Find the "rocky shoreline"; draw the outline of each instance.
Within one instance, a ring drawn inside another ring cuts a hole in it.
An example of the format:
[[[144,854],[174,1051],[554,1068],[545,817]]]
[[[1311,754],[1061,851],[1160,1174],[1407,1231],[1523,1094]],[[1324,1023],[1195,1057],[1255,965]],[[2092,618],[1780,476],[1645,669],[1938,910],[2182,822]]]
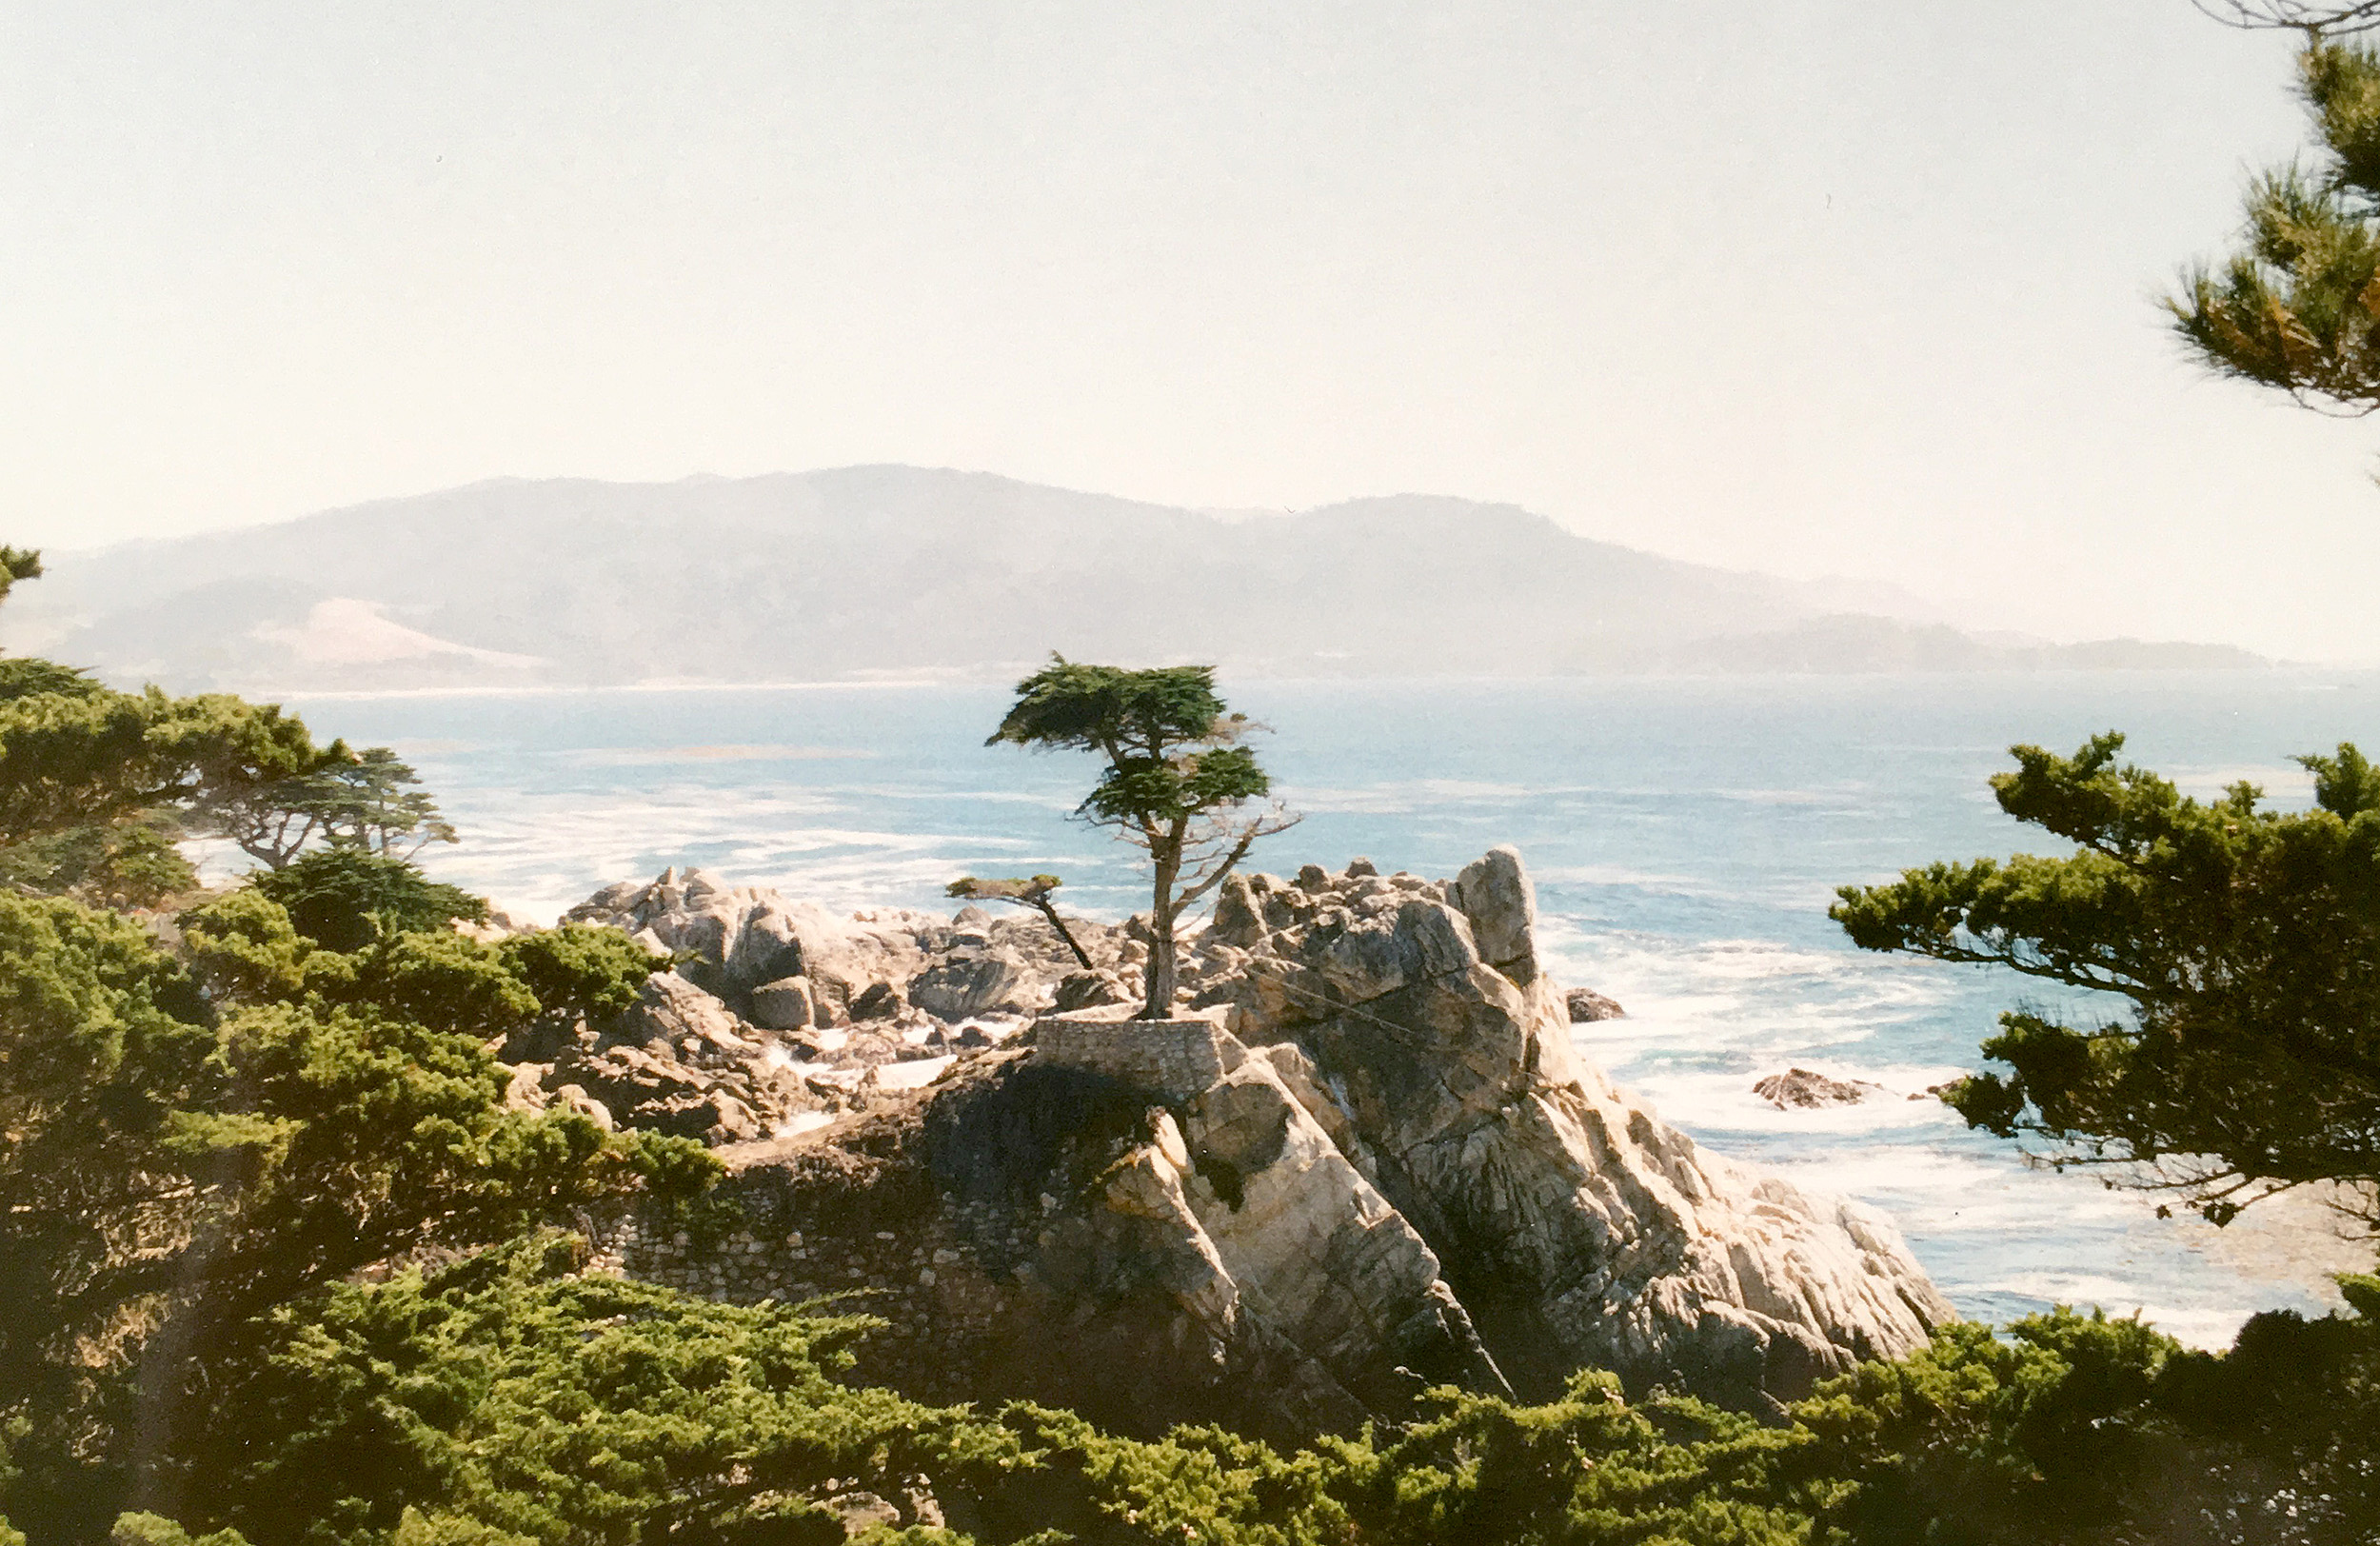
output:
[[[691,873],[607,888],[569,916],[624,928],[678,958],[613,1024],[536,1026],[506,1043],[519,1104],[573,1104],[603,1122],[686,1133],[717,1147],[742,1222],[721,1234],[634,1218],[593,1221],[605,1263],[723,1298],[839,1298],[889,1323],[863,1345],[855,1376],[931,1400],[1047,1400],[1130,1433],[1203,1420],[1286,1439],[1398,1416],[1432,1384],[1540,1398],[1583,1366],[1615,1370],[1633,1391],[1664,1385],[1767,1415],[1860,1359],[1910,1353],[1954,1314],[1883,1217],[1709,1155],[1575,1056],[1568,1025],[1604,1001],[1561,991],[1537,962],[1534,893],[1517,852],[1499,847],[1446,882],[1377,874],[1369,863],[1228,881],[1209,927],[1184,941],[1181,1003],[1168,1021],[1131,1021],[1131,979],[1146,948],[1132,925],[1077,924],[1088,972],[1040,919],[870,909],[850,917]]]

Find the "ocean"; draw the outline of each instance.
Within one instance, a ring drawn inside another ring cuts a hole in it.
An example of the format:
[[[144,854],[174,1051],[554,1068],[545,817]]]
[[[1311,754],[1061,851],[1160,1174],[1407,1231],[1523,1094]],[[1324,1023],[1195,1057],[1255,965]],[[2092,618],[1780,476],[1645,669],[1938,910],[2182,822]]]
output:
[[[2097,730],[2125,730],[2128,756],[2203,795],[2246,777],[2286,806],[2308,803],[2311,783],[2289,758],[2350,740],[2380,748],[2380,674],[2291,669],[2267,672],[1536,681],[1223,682],[1230,702],[1270,727],[1259,750],[1301,824],[1259,846],[1251,865],[1281,873],[1365,855],[1382,869],[1446,877],[1497,842],[1517,843],[1538,886],[1542,943],[1558,981],[1616,997],[1628,1018],[1577,1027],[1580,1050],[1711,1149],[1883,1207],[1962,1313],[1997,1323],[2065,1301],[2143,1316],[2189,1342],[2218,1345],[2256,1308],[2324,1309],[2327,1272],[2370,1260],[2330,1238],[2319,1210],[2297,1209],[2287,1228],[2155,1219],[2154,1199],[2030,1164],[2017,1144],[1969,1130],[1936,1100],[1882,1100],[1819,1112],[1776,1112],[1751,1092],[1759,1077],[1795,1065],[1915,1093],[1972,1066],[2001,1008],[2062,1001],[2008,972],[1871,955],[1853,948],[1825,915],[1834,889],[1933,861],[2060,847],[1999,814],[1984,783],[2017,741],[2069,750]],[[945,910],[942,886],[958,875],[1061,874],[1070,909],[1113,920],[1146,902],[1130,851],[1068,819],[1095,771],[1088,758],[983,745],[1008,700],[997,685],[887,684],[293,698],[318,737],[393,746],[418,768],[465,839],[422,856],[429,870],[542,922],[605,883],[688,863],[845,908],[885,903]]]

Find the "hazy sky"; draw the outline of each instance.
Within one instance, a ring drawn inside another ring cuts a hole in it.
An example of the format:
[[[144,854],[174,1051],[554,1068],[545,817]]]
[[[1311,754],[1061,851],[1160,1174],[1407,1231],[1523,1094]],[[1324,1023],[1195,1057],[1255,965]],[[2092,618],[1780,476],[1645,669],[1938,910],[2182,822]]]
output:
[[[1587,533],[1730,566],[1883,579],[1939,599],[1954,617],[2073,637],[2123,632],[2231,641],[2305,657],[2379,659],[2380,425],[2328,421],[2184,365],[2149,299],[2180,263],[2228,236],[2245,171],[2300,144],[2286,39],[2227,31],[2178,0],[1937,0],[1723,7],[1565,0],[1516,5],[1000,3],[113,6],[87,1],[0,14],[0,537],[64,546],[245,524],[504,474],[655,479],[891,461],[966,467],[1176,504],[1287,506],[1414,489],[1521,502]]]

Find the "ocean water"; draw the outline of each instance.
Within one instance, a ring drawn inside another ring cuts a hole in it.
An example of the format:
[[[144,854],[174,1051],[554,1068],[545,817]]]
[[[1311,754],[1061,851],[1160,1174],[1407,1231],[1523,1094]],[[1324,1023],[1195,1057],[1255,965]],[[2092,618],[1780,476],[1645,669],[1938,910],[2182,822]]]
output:
[[[1756,1078],[1795,1064],[1914,1093],[1970,1067],[1999,1009],[2046,995],[2010,973],[1863,954],[1824,916],[1834,889],[1938,859],[2057,848],[1997,812],[1984,782],[2020,740],[2069,750],[2095,730],[2126,730],[2129,755],[2201,794],[2247,777],[2283,804],[2306,804],[2311,785],[2289,758],[2350,740],[2380,746],[2380,673],[2285,672],[1622,681],[1225,683],[1230,701],[1272,727],[1259,749],[1302,824],[1260,847],[1251,863],[1281,873],[1365,855],[1383,869],[1446,877],[1497,842],[1517,843],[1538,885],[1544,944],[1558,981],[1613,994],[1629,1018],[1578,1028],[1581,1050],[1712,1149],[1884,1207],[1962,1312],[1997,1322],[2062,1301],[2140,1313],[2188,1341],[2220,1343],[2255,1308],[2323,1308],[2323,1272],[2278,1243],[2153,1218],[2153,1200],[2029,1164],[2015,1144],[1970,1131],[1934,1100],[1878,1100],[1824,1112],[1777,1113],[1750,1093]],[[846,908],[878,902],[942,909],[942,886],[960,874],[1061,873],[1074,910],[1117,919],[1145,901],[1129,851],[1067,819],[1094,772],[1089,759],[982,745],[1008,698],[997,688],[934,684],[294,699],[317,735],[394,746],[419,768],[466,839],[423,856],[430,870],[543,921],[605,883],[688,862]]]

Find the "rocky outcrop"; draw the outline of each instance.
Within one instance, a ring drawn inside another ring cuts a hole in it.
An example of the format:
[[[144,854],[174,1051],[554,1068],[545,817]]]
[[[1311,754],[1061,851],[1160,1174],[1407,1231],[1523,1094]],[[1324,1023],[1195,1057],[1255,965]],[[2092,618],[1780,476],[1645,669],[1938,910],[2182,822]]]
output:
[[[1617,1001],[1602,994],[1584,988],[1572,988],[1566,995],[1568,1020],[1573,1023],[1586,1023],[1625,1017],[1625,1011]]]
[[[1536,901],[1517,851],[1497,849],[1443,887],[1410,877],[1342,876],[1320,887],[1254,877],[1227,885],[1209,948],[1237,967],[1226,1024],[1250,1048],[1288,1044],[1311,1069],[1306,1084],[1351,1160],[1442,1255],[1452,1285],[1506,1375],[1523,1391],[1550,1391],[1572,1367],[1600,1365],[1636,1383],[1668,1382],[1755,1409],[1869,1358],[1908,1352],[1953,1314],[1883,1218],[1853,1202],[1814,1197],[1705,1153],[1573,1054],[1566,1001],[1539,970],[1532,936]]]
[[[861,1290],[893,1324],[862,1351],[859,1374],[933,1399],[1043,1398],[1135,1432],[1205,1419],[1287,1439],[1398,1414],[1428,1384],[1542,1397],[1582,1365],[1767,1412],[1861,1358],[1909,1352],[1953,1314],[1881,1216],[1712,1157],[1574,1055],[1568,1001],[1537,956],[1535,893],[1517,851],[1500,848],[1444,883],[1351,866],[1232,879],[1220,890],[1212,927],[1186,941],[1178,1018],[1130,1021],[1121,989],[1140,948],[1129,926],[1077,928],[1096,968],[1085,974],[1044,923],[874,912],[846,920],[692,876],[604,893],[577,915],[629,926],[698,958],[536,1088],[570,1086],[631,1124],[702,1128],[720,1148],[751,1227],[724,1241],[702,1242],[625,1220],[608,1248],[623,1268],[719,1295],[798,1298]],[[909,1079],[849,1050],[864,1041],[948,1060]],[[751,1110],[748,1122],[699,1079],[738,1059],[772,1071],[726,1093]],[[667,1045],[681,1076],[637,1061]]]
[[[882,1090],[916,1082],[880,1070],[992,1047],[1056,1001],[1069,972],[1111,995],[1114,977],[1143,949],[1121,933],[1084,924],[1109,970],[1083,975],[1063,941],[1040,919],[993,919],[971,907],[954,921],[889,907],[845,916],[764,889],[729,886],[703,870],[669,870],[648,883],[613,884],[568,913],[565,920],[619,927],[679,962],[647,981],[637,1004],[609,1023],[591,1026],[542,1022],[507,1041],[499,1054],[517,1070],[508,1099],[526,1108],[569,1103],[608,1125],[646,1128],[724,1144],[756,1141],[867,1107]]]
[[[1859,1103],[1877,1097],[1893,1098],[1893,1092],[1872,1081],[1837,1080],[1811,1070],[1792,1068],[1783,1073],[1768,1076],[1755,1082],[1752,1091],[1780,1110],[1810,1109]]]

